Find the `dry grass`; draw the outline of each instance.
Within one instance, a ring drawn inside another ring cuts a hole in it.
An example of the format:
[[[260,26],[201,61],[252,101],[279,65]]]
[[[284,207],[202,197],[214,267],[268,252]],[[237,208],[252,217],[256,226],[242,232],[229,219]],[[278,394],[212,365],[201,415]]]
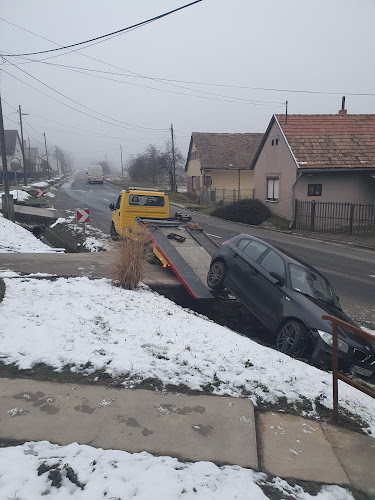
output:
[[[113,285],[132,290],[136,288],[145,275],[145,264],[148,258],[150,258],[152,251],[152,246],[147,231],[143,228],[139,228],[133,233],[137,239],[122,238],[117,242],[113,243],[113,249],[111,267],[111,273],[110,278]]]

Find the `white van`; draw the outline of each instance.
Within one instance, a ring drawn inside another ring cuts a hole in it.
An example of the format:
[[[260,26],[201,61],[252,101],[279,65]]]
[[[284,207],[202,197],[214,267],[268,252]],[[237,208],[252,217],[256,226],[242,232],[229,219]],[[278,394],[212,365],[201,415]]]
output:
[[[95,183],[99,183],[103,184],[104,180],[104,176],[102,166],[100,165],[90,165],[87,172],[88,178],[88,183],[90,184]]]

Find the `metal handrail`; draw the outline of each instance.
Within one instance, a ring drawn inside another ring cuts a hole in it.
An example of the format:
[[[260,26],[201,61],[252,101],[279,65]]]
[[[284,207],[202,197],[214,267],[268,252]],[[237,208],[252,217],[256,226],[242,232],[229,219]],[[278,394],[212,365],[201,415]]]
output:
[[[338,396],[338,380],[340,380],[368,395],[373,398],[375,398],[375,391],[372,390],[354,381],[342,374],[338,372],[338,334],[337,327],[339,325],[351,331],[361,337],[374,342],[375,340],[374,336],[336,317],[328,315],[325,315],[321,318],[332,322],[332,364],[333,386],[333,422],[337,425],[339,419]]]

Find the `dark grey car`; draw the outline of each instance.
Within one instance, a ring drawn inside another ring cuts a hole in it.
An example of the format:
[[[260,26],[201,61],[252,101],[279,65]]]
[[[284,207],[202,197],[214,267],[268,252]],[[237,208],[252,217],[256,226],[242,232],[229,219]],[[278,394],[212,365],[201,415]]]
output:
[[[206,282],[212,290],[219,290],[227,287],[275,336],[278,350],[294,357],[308,356],[317,364],[328,367],[331,365],[332,326],[330,322],[322,319],[325,314],[333,315],[353,325],[353,321],[342,311],[338,297],[327,279],[315,269],[297,258],[288,254],[257,238],[245,234],[241,234],[225,242],[218,250],[212,259]],[[340,367],[346,371],[353,371],[363,376],[371,377],[375,370],[375,344],[360,338],[349,330],[339,327],[339,355]]]

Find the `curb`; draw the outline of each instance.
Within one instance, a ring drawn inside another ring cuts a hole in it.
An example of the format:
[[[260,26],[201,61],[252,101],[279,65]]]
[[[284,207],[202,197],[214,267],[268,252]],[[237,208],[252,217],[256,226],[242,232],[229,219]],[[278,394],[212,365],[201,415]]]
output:
[[[230,222],[237,225],[257,229],[268,230],[268,231],[286,234],[299,237],[301,238],[312,239],[316,241],[334,244],[350,246],[368,250],[375,251],[375,247],[369,246],[364,245],[353,242],[346,242],[334,240],[329,239],[316,236],[299,234],[291,231],[285,231],[278,229],[264,228],[257,226],[229,220],[213,216],[208,216],[192,210],[195,213],[209,217],[217,220]],[[180,208],[188,209],[186,208],[188,207],[181,205],[170,202],[170,205],[174,205]]]

